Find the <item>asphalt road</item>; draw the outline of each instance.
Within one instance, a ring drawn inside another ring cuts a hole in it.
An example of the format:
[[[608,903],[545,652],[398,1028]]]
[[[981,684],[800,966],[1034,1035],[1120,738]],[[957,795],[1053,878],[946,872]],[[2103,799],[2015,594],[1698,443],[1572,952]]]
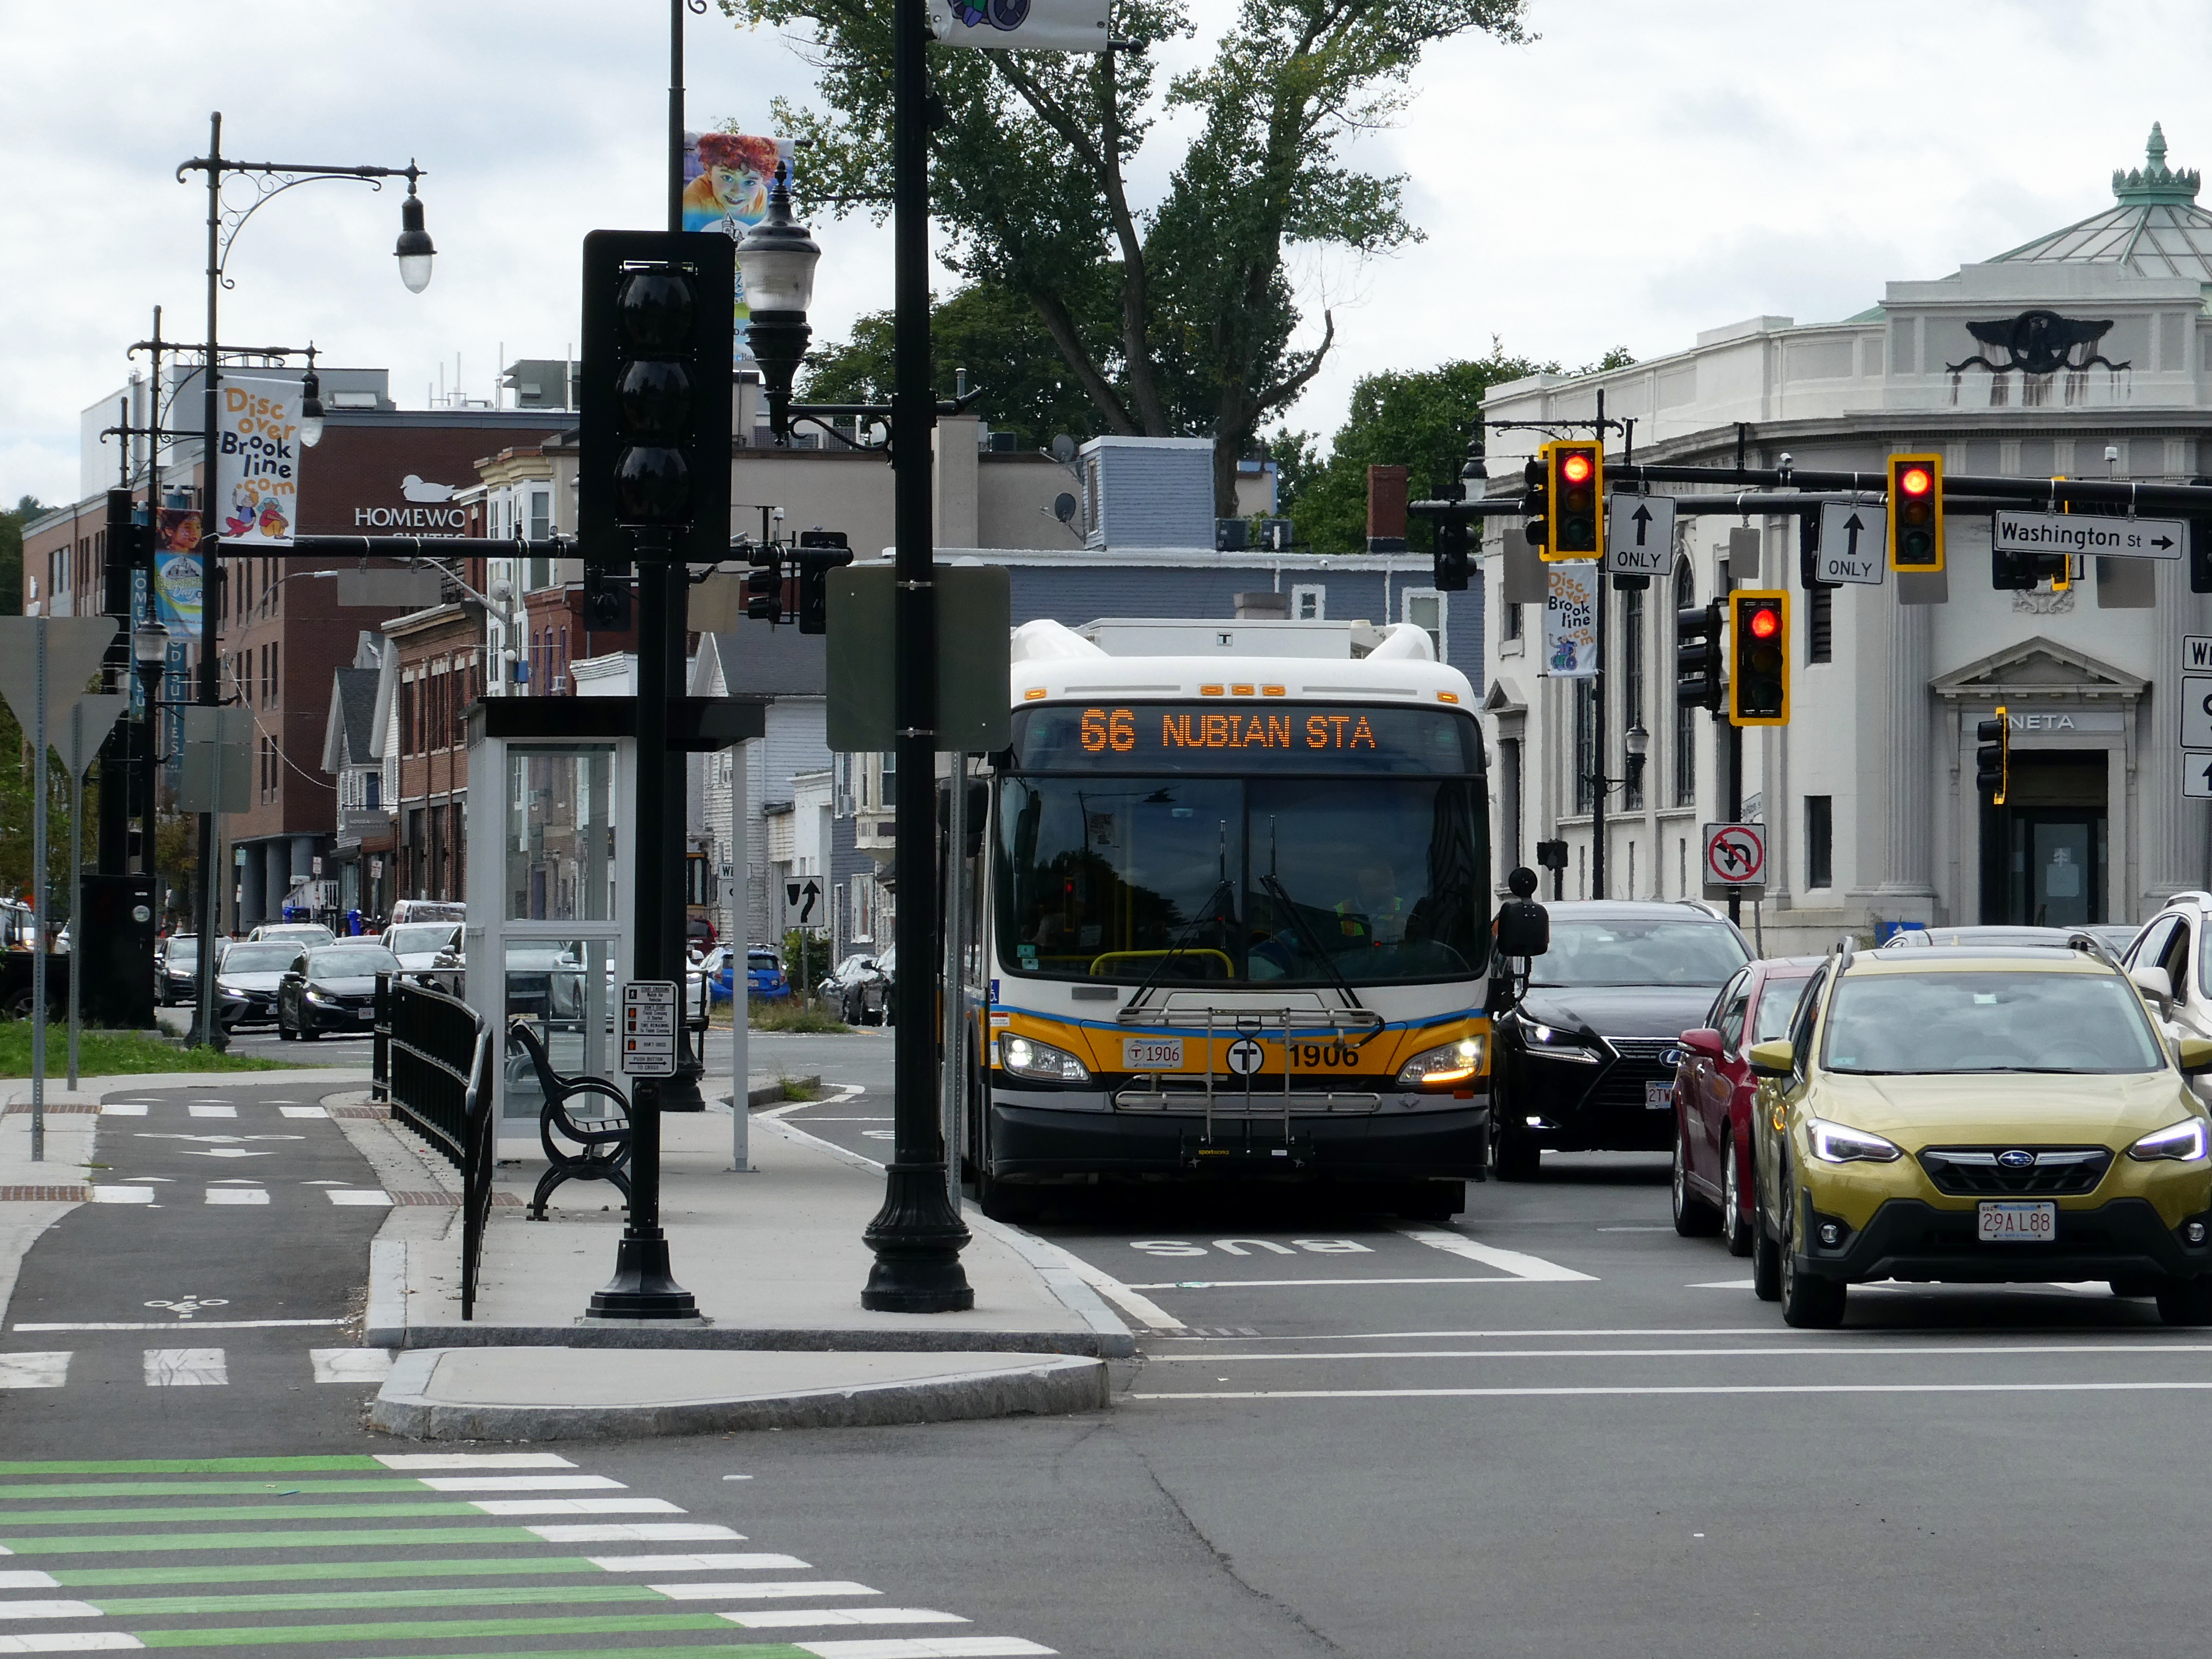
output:
[[[2212,1333],[2175,1332],[2100,1288],[1856,1290],[1844,1330],[1793,1333],[1749,1293],[1747,1265],[1667,1226],[1664,1164],[1654,1159],[1549,1158],[1539,1183],[1478,1186],[1449,1229],[1272,1201],[1092,1202],[1058,1211],[1036,1229],[1104,1275],[1144,1335],[1133,1394],[1109,1414],[887,1430],[445,1451],[567,1458],[570,1467],[47,1473],[0,1467],[0,1546],[15,1550],[11,1594],[100,1604],[70,1622],[0,1622],[0,1632],[125,1631],[162,1644],[282,1645],[343,1653],[654,1651],[752,1641],[751,1656],[981,1654],[1449,1656],[2151,1653],[2195,1642],[2201,1622],[2194,1454]],[[225,1080],[236,1120],[196,1119],[149,1095],[148,1128],[102,1140],[121,1176],[169,1176],[157,1204],[80,1209],[33,1251],[0,1355],[75,1351],[62,1387],[0,1390],[5,1457],[78,1461],[414,1453],[357,1426],[367,1383],[312,1381],[315,1330],[26,1332],[23,1323],[127,1321],[152,1302],[221,1296],[257,1318],[343,1315],[378,1211],[301,1197],[313,1180],[374,1185],[333,1124],[295,1118]],[[822,1073],[835,1094],[784,1114],[808,1132],[879,1157],[889,1125],[887,1039],[756,1039],[753,1070]],[[155,1383],[144,1351],[197,1345],[226,1351],[221,1386]],[[270,1203],[207,1205],[204,1189],[245,1162]],[[305,1133],[300,1143],[151,1141],[146,1133]],[[124,1485],[168,1480],[243,1484],[243,1492],[133,1493]],[[562,1481],[554,1486],[432,1490],[422,1479]],[[196,1157],[222,1144],[273,1152],[265,1161]],[[196,1519],[167,1511],[220,1503],[257,1510]],[[28,1489],[118,1482],[92,1498]],[[822,1621],[884,1609],[869,1630]],[[283,1607],[225,1599],[282,1591]]]

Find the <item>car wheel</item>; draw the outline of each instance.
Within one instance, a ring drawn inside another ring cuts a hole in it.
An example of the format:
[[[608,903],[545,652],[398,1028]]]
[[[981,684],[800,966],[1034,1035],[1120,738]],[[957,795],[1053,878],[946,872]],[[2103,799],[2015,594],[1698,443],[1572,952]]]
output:
[[[2160,1281],[2150,1275],[2130,1278],[2119,1278],[2108,1281],[2110,1290],[2116,1297],[2133,1299],[2154,1297],[2157,1293]]]
[[[1777,1302],[1782,1299],[1781,1248],[1779,1243],[1771,1236],[1762,1216],[1755,1213],[1752,1227],[1753,1290],[1756,1297],[1762,1302]]]
[[[1512,1107],[1509,1100],[1493,1081],[1489,1136],[1491,1173],[1499,1181],[1534,1181],[1540,1172],[1540,1149],[1529,1137],[1516,1131],[1508,1120]]]
[[[1780,1271],[1783,1311],[1785,1323],[1797,1328],[1834,1328],[1841,1323],[1845,1309],[1848,1291],[1843,1281],[1802,1272],[1797,1268],[1795,1238],[1781,1252]]]
[[[1711,1205],[1691,1190],[1688,1181],[1686,1140],[1679,1117],[1673,1153],[1670,1186],[1671,1211],[1674,1230],[1682,1237],[1710,1237],[1721,1230],[1722,1218]]]
[[[2155,1290],[2156,1304],[2162,1321],[2168,1326],[2195,1327],[2212,1325],[2212,1278],[2202,1277],[2191,1278],[2166,1280]]]
[[[1462,1180],[1419,1180],[1401,1183],[1389,1206],[1404,1220],[1448,1223],[1465,1208],[1465,1184]]]
[[[1746,1218],[1742,1183],[1741,1180],[1741,1155],[1736,1148],[1732,1130],[1724,1128],[1724,1138],[1729,1149],[1723,1178],[1723,1225],[1729,1254],[1740,1258],[1751,1254],[1753,1247],[1753,1223]]]
[[[986,1217],[996,1221],[1019,1223],[1035,1220],[1042,1211],[1042,1195],[1037,1188],[1010,1185],[992,1174],[988,1133],[989,1111],[987,1104],[981,1113],[985,1144],[975,1149],[975,1189],[978,1206]]]

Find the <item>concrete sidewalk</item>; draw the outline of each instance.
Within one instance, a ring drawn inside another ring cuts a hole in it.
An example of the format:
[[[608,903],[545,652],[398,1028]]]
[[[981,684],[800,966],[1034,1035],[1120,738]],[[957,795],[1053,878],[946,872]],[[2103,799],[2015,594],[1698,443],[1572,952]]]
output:
[[[962,1258],[978,1305],[970,1312],[933,1316],[872,1313],[859,1304],[872,1259],[860,1235],[883,1201],[882,1172],[755,1112],[751,1122],[752,1173],[732,1172],[728,1108],[664,1118],[662,1217],[677,1279],[696,1296],[702,1320],[667,1324],[583,1320],[590,1296],[611,1278],[623,1219],[619,1198],[605,1183],[572,1181],[554,1194],[547,1222],[526,1221],[523,1211],[542,1164],[510,1164],[499,1169],[472,1320],[459,1318],[461,1218],[456,1207],[395,1208],[373,1247],[366,1343],[408,1351],[370,1411],[373,1424],[416,1436],[543,1438],[931,1421],[976,1416],[1098,1409],[1109,1402],[1106,1360],[1133,1357],[1135,1340],[1054,1246],[966,1212],[974,1237]],[[396,1156],[414,1164],[386,1174],[389,1185],[459,1188],[458,1174],[402,1125],[348,1119],[346,1131],[380,1168]]]

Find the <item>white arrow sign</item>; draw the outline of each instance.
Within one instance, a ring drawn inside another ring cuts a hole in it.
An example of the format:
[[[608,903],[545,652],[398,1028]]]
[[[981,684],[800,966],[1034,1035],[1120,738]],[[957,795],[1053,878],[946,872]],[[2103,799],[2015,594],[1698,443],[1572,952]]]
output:
[[[2183,766],[2183,792],[2185,798],[2212,800],[2212,755],[2203,753],[2191,753],[2185,758]]]
[[[1886,511],[1882,507],[1847,503],[1826,503],[1821,511],[1816,575],[1821,582],[1878,585],[1883,581],[1886,566]]]
[[[1671,569],[1676,504],[1671,497],[1615,493],[1608,499],[1607,516],[1607,544],[1601,568],[1609,574],[1661,575]]]
[[[1997,509],[1993,515],[1992,550],[2002,553],[2048,553],[2178,559],[2186,552],[2188,539],[2186,523],[2178,520],[2134,518],[2122,519]]]

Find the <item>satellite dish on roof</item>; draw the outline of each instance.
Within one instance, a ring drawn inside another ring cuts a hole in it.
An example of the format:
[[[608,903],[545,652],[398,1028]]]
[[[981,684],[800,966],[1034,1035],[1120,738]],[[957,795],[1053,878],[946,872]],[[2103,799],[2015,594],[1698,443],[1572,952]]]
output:
[[[1054,516],[1062,523],[1072,527],[1079,505],[1077,499],[1072,493],[1063,492],[1056,497],[1054,505]]]
[[[1071,436],[1063,433],[1056,436],[1052,439],[1051,452],[1056,460],[1063,465],[1073,463],[1077,453],[1077,446]]]

